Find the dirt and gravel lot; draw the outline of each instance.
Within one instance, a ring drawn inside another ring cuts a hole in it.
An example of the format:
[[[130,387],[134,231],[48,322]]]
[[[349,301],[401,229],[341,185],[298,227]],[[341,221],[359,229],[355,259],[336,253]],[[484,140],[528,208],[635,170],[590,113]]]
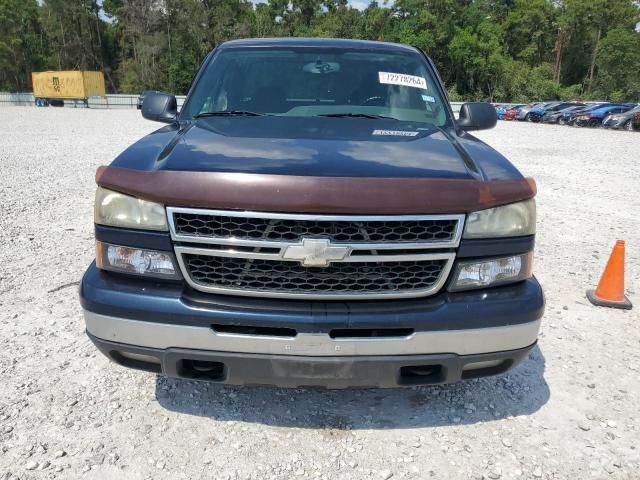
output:
[[[108,362],[86,339],[76,285],[93,255],[92,210],[95,168],[109,161],[135,139],[159,126],[141,119],[136,111],[105,111],[16,107],[0,111],[0,479],[87,478],[170,479],[269,479],[273,478],[370,479],[510,479],[640,478],[640,166],[640,134],[503,122],[479,136],[508,156],[526,174],[537,178],[539,215],[535,271],[546,291],[547,306],[539,345],[522,365],[507,375],[441,387],[380,391],[322,391],[239,388],[174,380],[124,369]],[[596,284],[616,238],[627,240],[627,291],[636,308],[630,312],[591,307],[583,292]]]

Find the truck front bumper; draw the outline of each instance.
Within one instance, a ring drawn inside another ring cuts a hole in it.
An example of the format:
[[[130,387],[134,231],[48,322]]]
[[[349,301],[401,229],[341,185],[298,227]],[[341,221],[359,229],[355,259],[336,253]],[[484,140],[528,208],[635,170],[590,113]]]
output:
[[[236,384],[263,384],[291,387],[316,386],[330,388],[365,387],[390,387],[454,382],[463,379],[502,373],[516,365],[535,344],[544,307],[542,291],[535,278],[512,285],[476,291],[452,293],[443,292],[431,297],[401,301],[317,302],[269,300],[203,295],[182,285],[144,281],[101,272],[92,264],[83,278],[80,291],[88,335],[103,353],[119,364],[176,377]]]

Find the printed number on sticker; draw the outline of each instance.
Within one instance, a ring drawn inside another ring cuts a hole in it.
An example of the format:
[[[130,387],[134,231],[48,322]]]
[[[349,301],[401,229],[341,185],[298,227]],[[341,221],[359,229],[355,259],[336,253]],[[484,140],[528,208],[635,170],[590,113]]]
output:
[[[379,72],[379,83],[384,84],[399,85],[423,89],[427,89],[426,80],[422,77],[404,74],[385,72]]]

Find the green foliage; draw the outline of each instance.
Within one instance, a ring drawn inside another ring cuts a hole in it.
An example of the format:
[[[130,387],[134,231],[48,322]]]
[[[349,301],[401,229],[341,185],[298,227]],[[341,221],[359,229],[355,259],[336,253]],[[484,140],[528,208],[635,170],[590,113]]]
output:
[[[465,98],[459,94],[454,85],[450,86],[446,89],[448,98],[450,102],[459,102],[464,101],[467,99]]]
[[[395,3],[393,20],[390,25],[390,36],[392,40],[397,42],[415,46],[425,51],[431,51],[435,45],[434,31],[437,20],[435,16],[429,11],[427,2],[420,0],[397,0]]]
[[[497,89],[499,88],[507,60],[502,51],[501,32],[498,25],[488,20],[480,23],[476,27],[456,28],[454,35],[449,45],[449,52],[453,69],[456,75],[456,86],[460,92],[467,92],[493,100]]]
[[[115,88],[111,75],[115,46],[113,42],[112,30],[109,24],[103,21],[100,17],[101,8],[97,0],[43,0],[39,8],[40,12],[40,21],[43,34],[43,44],[47,51],[47,67],[51,69],[86,70],[100,70],[104,72],[111,88]]]
[[[555,10],[552,4],[545,0],[516,0],[515,4],[506,17],[503,27],[505,33],[504,40],[506,51],[512,58],[524,61],[530,65],[535,65],[548,60],[553,47],[555,29],[553,23]]]
[[[0,0],[0,89],[13,91],[30,89],[30,72],[45,69],[98,69],[105,72],[108,91],[135,93],[147,88],[186,94],[193,76],[205,55],[224,40],[247,37],[302,36],[356,38],[399,42],[416,46],[429,54],[438,66],[451,100],[472,99],[523,102],[538,99],[604,98],[631,101],[640,99],[640,34],[632,30],[640,17],[640,6],[633,0],[419,0],[372,1],[362,12],[351,7],[348,0],[270,0],[255,5],[248,0]]]
[[[552,70],[550,64],[542,64],[532,67],[525,62],[516,60],[510,60],[505,65],[503,80],[499,88],[497,98],[508,98],[516,102],[526,102],[532,99],[554,100],[559,97],[560,84],[552,80]]]
[[[573,85],[561,86],[559,92],[560,100],[574,100],[581,99],[582,95],[582,85],[578,84]]]
[[[640,98],[640,33],[623,28],[616,28],[611,30],[602,41],[597,52],[596,62],[598,73],[594,87],[595,92],[603,97],[607,96],[612,100],[620,101],[629,98]]]
[[[0,0],[0,90],[19,91],[27,91],[31,82],[30,74],[34,69],[44,67],[44,49],[40,39],[41,28],[38,16],[38,5],[36,0]]]

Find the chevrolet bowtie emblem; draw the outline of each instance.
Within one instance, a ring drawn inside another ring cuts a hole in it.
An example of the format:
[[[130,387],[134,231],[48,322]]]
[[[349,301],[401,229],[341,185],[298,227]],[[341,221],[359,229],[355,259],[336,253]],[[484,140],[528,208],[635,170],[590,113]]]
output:
[[[328,266],[331,261],[343,260],[351,251],[351,247],[332,245],[329,239],[302,239],[302,243],[297,245],[291,245],[287,247],[282,254],[282,258],[290,260],[299,260],[302,265],[310,267],[321,267]]]

